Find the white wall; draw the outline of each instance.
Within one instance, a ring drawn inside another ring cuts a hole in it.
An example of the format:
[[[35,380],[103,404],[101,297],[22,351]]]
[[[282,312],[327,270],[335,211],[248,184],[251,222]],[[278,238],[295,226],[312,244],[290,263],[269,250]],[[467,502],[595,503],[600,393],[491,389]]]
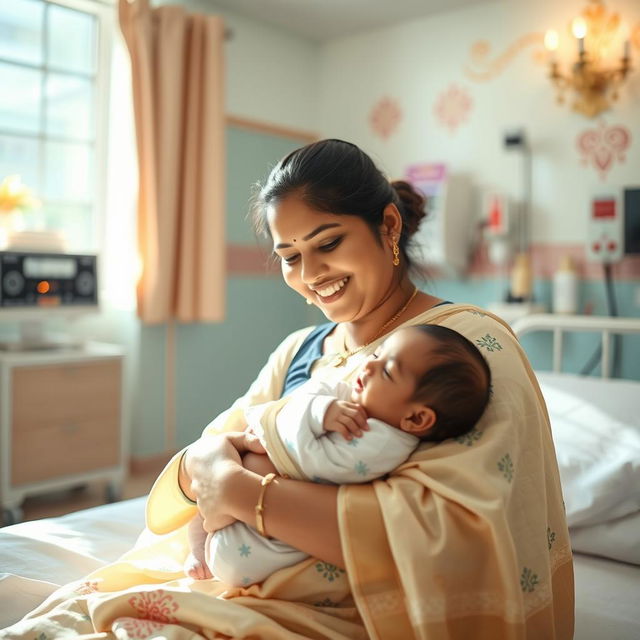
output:
[[[496,58],[521,36],[553,28],[560,31],[587,5],[581,0],[556,1],[542,0],[535,2],[494,2],[478,7],[458,10],[327,43],[321,51],[319,130],[323,136],[346,138],[366,148],[392,177],[399,177],[412,162],[446,161],[453,171],[469,173],[478,187],[494,185],[519,198],[521,181],[519,159],[504,151],[502,142],[505,129],[523,125],[534,147],[533,188],[533,242],[579,244],[586,239],[589,192],[607,186],[640,185],[640,73],[635,70],[614,109],[600,117],[608,125],[624,125],[633,137],[624,164],[615,161],[604,182],[593,168],[582,166],[575,138],[587,128],[594,128],[598,123],[555,103],[555,92],[548,79],[546,66],[533,60],[533,52],[542,48],[528,46],[514,57],[495,78],[487,82],[472,81],[464,72],[470,61],[470,47],[478,40],[487,40],[491,46],[490,59]],[[433,112],[436,100],[452,83],[464,88],[472,96],[473,106],[468,120],[452,133],[439,124]],[[384,141],[373,133],[368,118],[373,105],[384,95],[396,99],[404,115],[395,135]],[[634,0],[607,3],[608,8],[619,11],[633,24],[640,22],[640,3]],[[576,45],[564,34],[567,57],[575,58]],[[640,66],[640,50],[635,49],[635,67]]]
[[[587,193],[602,184],[593,169],[580,166],[574,142],[578,133],[596,123],[557,106],[544,68],[531,60],[531,47],[520,53],[491,83],[475,83],[463,74],[471,45],[480,38],[490,41],[494,57],[506,49],[515,39],[529,32],[558,28],[583,7],[582,1],[496,2],[477,8],[452,12],[320,45],[276,28],[232,14],[205,0],[180,0],[189,10],[222,14],[234,35],[227,43],[227,114],[349,139],[365,147],[391,176],[400,176],[409,163],[429,161],[446,161],[454,171],[470,173],[478,186],[495,184],[515,196],[519,193],[518,162],[503,151],[502,140],[505,127],[525,126],[535,146],[534,187],[534,241],[580,244],[585,233]],[[105,311],[100,318],[86,318],[76,324],[75,333],[124,344],[129,354],[128,369],[135,445],[136,413],[145,400],[139,389],[138,360],[141,330],[134,311],[135,256],[122,260],[123,241],[131,254],[135,252],[135,169],[131,123],[125,96],[128,84],[127,58],[121,49],[113,61],[121,66],[114,83],[114,120],[118,125],[112,132],[105,260],[109,263],[105,281]],[[614,164],[605,185],[640,184],[640,73],[636,72],[632,82],[623,91],[620,104],[603,118],[607,124],[624,124],[634,137],[625,164]],[[468,122],[452,134],[438,125],[432,109],[437,98],[452,82],[470,91],[474,105]],[[404,114],[396,135],[385,141],[373,135],[368,120],[371,107],[384,95],[397,99]],[[640,2],[627,0],[615,6],[640,21]]]
[[[221,8],[206,0],[161,0],[153,4],[183,4],[189,11],[221,15],[232,34],[225,47],[226,66],[227,114],[309,131],[314,131],[317,125],[317,81],[319,65],[319,45],[307,39],[269,25],[245,18]]]

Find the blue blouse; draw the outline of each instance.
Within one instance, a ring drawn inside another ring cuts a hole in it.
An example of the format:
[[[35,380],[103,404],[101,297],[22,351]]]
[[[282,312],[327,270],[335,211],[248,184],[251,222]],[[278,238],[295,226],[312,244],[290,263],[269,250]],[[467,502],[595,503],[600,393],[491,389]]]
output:
[[[336,327],[336,323],[330,322],[316,326],[304,340],[291,362],[286,374],[281,397],[285,396],[308,380],[311,375],[311,369],[315,361],[323,355],[322,350],[323,341],[331,332]],[[452,303],[449,301],[443,301],[434,306]]]

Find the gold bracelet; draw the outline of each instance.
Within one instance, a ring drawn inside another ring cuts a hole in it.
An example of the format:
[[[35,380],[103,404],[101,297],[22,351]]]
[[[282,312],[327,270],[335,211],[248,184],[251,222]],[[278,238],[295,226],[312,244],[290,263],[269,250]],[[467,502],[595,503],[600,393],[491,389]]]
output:
[[[263,514],[264,510],[264,499],[268,485],[277,477],[275,473],[269,473],[261,479],[261,490],[259,495],[258,502],[255,507],[256,519],[256,527],[261,536],[268,537],[264,527],[264,518]]]
[[[186,501],[193,505],[198,503],[188,496],[180,484],[180,476],[183,475],[188,477],[189,474],[186,472],[186,468],[185,459],[187,453],[188,447],[184,449],[179,461],[178,476],[178,487]]]

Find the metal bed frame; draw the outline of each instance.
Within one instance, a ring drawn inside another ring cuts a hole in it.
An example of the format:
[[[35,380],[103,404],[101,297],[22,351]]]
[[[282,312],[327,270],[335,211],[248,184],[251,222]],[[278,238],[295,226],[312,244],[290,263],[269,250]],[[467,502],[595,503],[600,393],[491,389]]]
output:
[[[552,372],[562,372],[563,340],[564,333],[570,332],[601,333],[601,378],[611,378],[611,366],[612,336],[633,334],[640,335],[640,318],[628,318],[601,316],[568,315],[554,314],[533,314],[516,319],[511,325],[514,332],[519,338],[528,333],[544,331],[553,333],[553,347]]]

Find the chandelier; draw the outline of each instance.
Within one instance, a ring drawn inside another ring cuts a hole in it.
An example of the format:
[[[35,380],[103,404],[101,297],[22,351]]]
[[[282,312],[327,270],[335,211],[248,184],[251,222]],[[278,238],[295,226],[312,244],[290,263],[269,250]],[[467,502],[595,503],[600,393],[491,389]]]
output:
[[[570,32],[577,46],[577,59],[566,70],[562,69],[557,59],[558,48],[560,37],[557,31],[550,30],[545,33],[544,44],[550,55],[549,76],[557,90],[558,103],[564,103],[565,95],[570,89],[573,93],[572,109],[588,117],[594,117],[611,107],[613,102],[617,100],[619,90],[631,70],[630,47],[629,32],[620,20],[619,14],[607,11],[601,0],[590,0],[589,5],[571,23]],[[621,54],[617,59],[610,53],[616,48]]]

